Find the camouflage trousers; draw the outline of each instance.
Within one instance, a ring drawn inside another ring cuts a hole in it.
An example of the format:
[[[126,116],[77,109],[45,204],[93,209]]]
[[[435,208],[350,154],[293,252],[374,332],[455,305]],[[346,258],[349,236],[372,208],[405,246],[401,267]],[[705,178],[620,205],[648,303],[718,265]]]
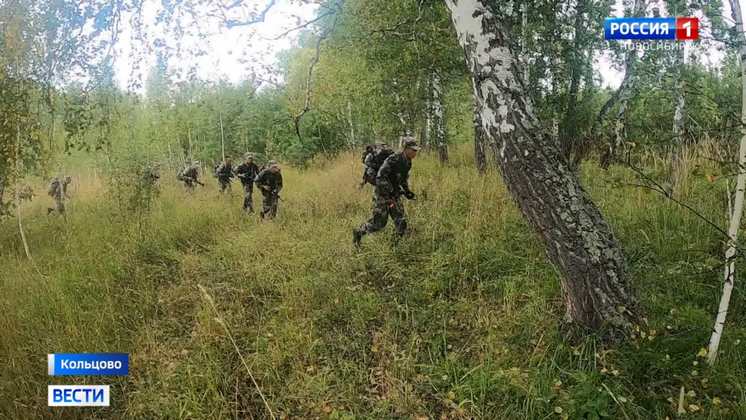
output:
[[[195,190],[195,186],[194,182],[190,181],[184,181],[184,187],[186,194],[190,195],[194,195]]]
[[[218,181],[220,194],[224,194],[226,192],[230,194],[232,194],[232,188],[230,179],[220,179],[219,177]]]
[[[244,198],[243,209],[248,211],[253,212],[253,191],[254,187],[252,183],[243,183],[244,194]]]
[[[260,214],[262,218],[269,217],[267,218],[272,219],[276,217],[278,205],[278,198],[277,194],[263,193],[263,206],[262,210]]]
[[[406,215],[403,204],[400,197],[387,198],[382,196],[377,187],[374,191],[372,209],[372,218],[365,223],[360,227],[364,234],[370,234],[382,230],[387,225],[389,216],[393,221],[396,231],[399,236],[403,236],[407,228],[407,222]]]
[[[54,200],[56,204],[54,208],[48,208],[48,210],[47,214],[49,214],[53,212],[53,210],[56,214],[61,215],[65,214],[65,209],[64,200],[60,197],[53,197]]]

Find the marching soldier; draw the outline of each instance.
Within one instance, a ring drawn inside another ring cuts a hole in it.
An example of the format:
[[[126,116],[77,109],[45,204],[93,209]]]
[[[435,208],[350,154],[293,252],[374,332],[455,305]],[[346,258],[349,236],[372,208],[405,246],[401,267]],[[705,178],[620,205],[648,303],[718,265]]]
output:
[[[198,185],[204,186],[204,184],[199,181],[199,162],[194,161],[191,166],[186,168],[178,175],[178,179],[184,183],[186,193],[190,195],[194,195],[195,184],[200,184]]]
[[[272,220],[277,214],[278,201],[280,197],[279,194],[283,187],[283,182],[279,167],[276,161],[270,161],[267,168],[262,170],[255,179],[254,184],[261,192],[263,196],[263,207],[260,216],[264,219],[266,215]]]
[[[253,156],[250,154],[246,154],[246,161],[240,164],[235,171],[236,175],[240,180],[244,190],[244,200],[243,207],[244,211],[254,212],[253,205],[253,197],[254,180],[260,171],[258,166],[253,161]]]
[[[230,195],[232,192],[231,185],[232,179],[234,175],[232,167],[232,160],[230,157],[226,157],[224,161],[216,168],[215,175],[218,180],[220,194],[223,194],[227,191]]]
[[[353,245],[359,246],[364,235],[379,231],[385,227],[390,216],[393,221],[399,238],[405,234],[407,227],[406,213],[401,199],[402,195],[412,201],[416,195],[409,189],[408,176],[412,166],[412,162],[420,148],[416,142],[410,137],[404,144],[403,151],[390,155],[384,162],[377,174],[372,207],[372,217],[359,228],[353,230]]]

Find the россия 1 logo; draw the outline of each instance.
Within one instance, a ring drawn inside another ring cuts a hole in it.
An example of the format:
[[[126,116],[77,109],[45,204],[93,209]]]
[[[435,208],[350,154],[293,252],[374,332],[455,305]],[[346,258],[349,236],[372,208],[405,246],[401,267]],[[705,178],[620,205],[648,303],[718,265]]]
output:
[[[698,18],[605,18],[605,40],[699,40],[699,31]]]

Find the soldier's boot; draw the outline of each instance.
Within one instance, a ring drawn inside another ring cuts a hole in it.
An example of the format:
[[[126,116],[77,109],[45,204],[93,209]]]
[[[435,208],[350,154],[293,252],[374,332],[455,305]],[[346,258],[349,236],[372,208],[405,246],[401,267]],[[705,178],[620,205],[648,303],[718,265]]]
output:
[[[355,228],[353,231],[353,245],[357,247],[359,247],[361,243],[361,240],[364,235],[364,231],[360,229]]]

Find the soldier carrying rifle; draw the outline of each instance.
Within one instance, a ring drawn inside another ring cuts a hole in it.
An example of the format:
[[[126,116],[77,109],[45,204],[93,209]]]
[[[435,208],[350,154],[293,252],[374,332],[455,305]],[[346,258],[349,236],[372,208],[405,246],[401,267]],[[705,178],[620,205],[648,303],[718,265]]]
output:
[[[246,161],[240,164],[235,171],[236,175],[241,181],[244,191],[244,197],[243,210],[252,213],[254,212],[253,205],[253,197],[254,180],[260,171],[258,166],[253,161],[253,155],[249,154],[246,154]]]
[[[191,166],[186,168],[178,174],[178,180],[184,182],[185,191],[190,195],[194,195],[195,184],[200,184],[198,185],[204,186],[204,184],[199,181],[199,162],[194,161]]]
[[[364,235],[379,231],[385,227],[390,216],[393,221],[399,238],[406,233],[407,221],[401,197],[402,195],[412,201],[416,195],[409,189],[408,178],[412,165],[412,160],[420,149],[416,142],[411,137],[404,142],[404,150],[387,157],[377,174],[373,198],[372,217],[359,228],[353,230],[353,244],[358,247]]]
[[[260,215],[263,219],[267,216],[272,220],[277,214],[278,201],[280,198],[279,194],[283,187],[283,182],[280,170],[276,161],[270,161],[267,168],[262,170],[256,177],[254,181],[255,186],[260,190],[263,196],[263,208]]]

